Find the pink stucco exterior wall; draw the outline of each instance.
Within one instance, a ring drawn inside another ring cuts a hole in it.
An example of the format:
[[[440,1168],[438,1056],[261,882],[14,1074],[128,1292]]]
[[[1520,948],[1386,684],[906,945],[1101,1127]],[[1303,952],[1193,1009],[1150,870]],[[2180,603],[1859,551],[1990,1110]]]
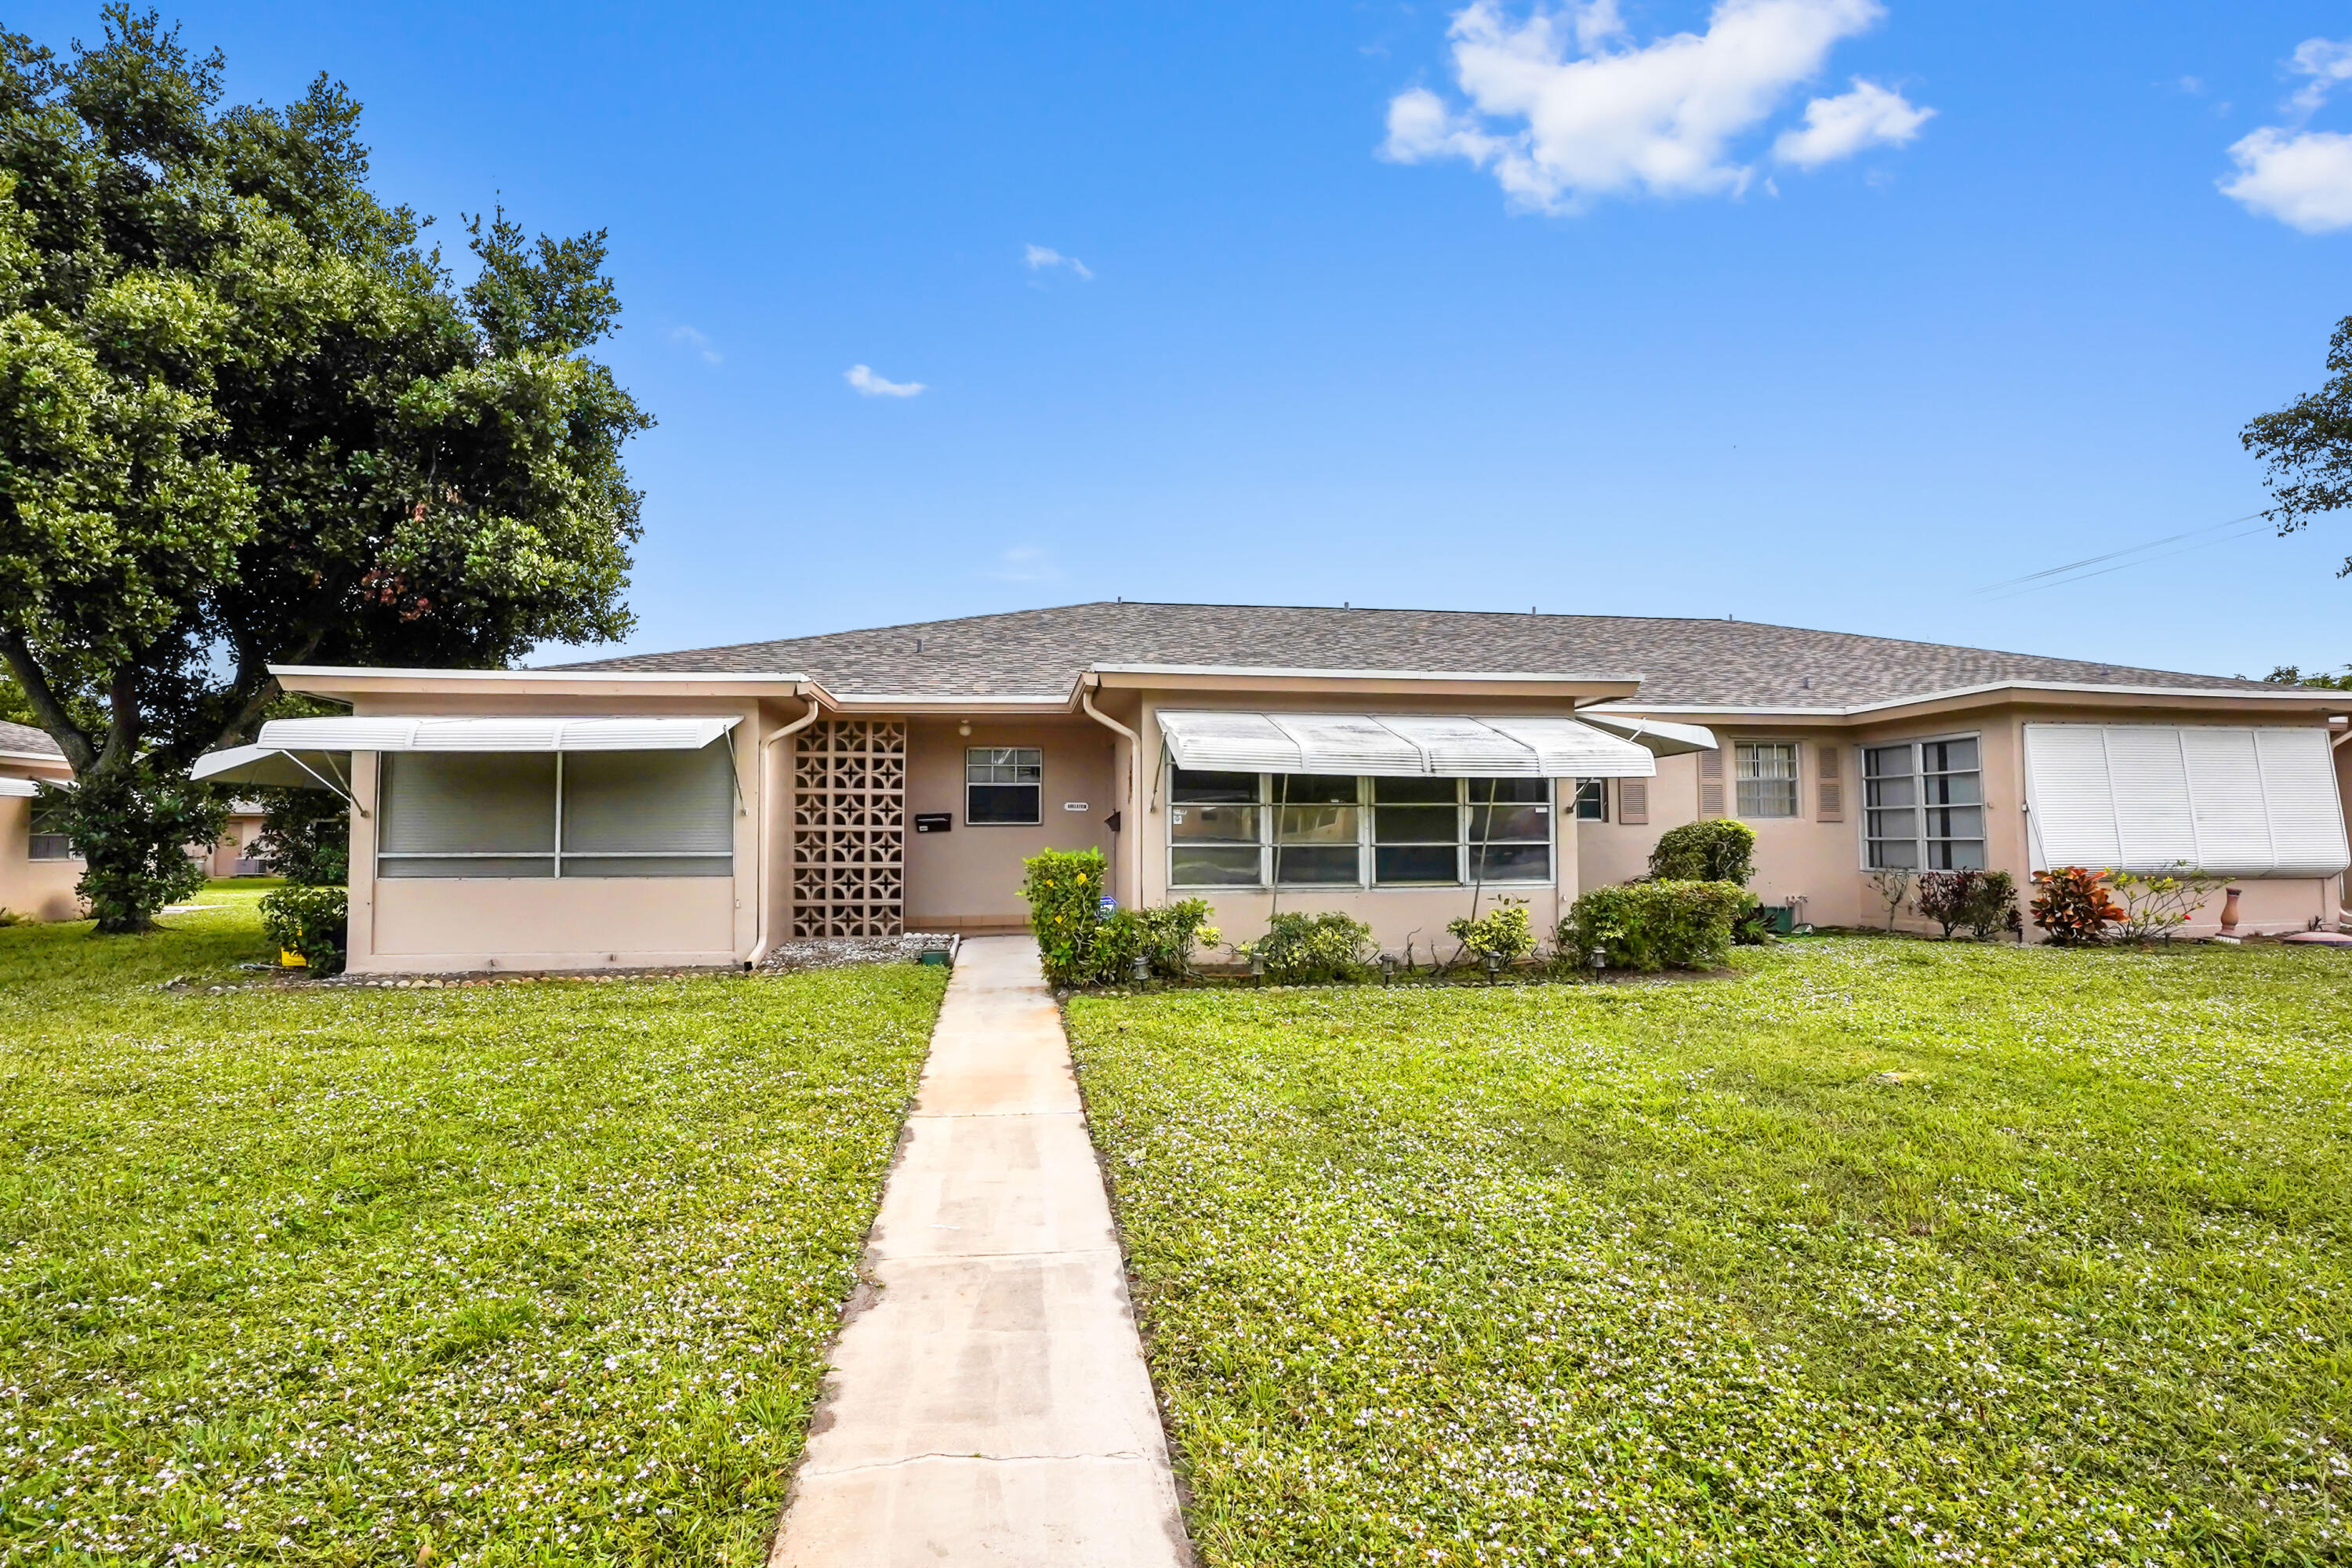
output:
[[[1104,821],[1120,808],[1114,786],[1112,732],[1088,720],[1026,722],[981,717],[970,721],[971,735],[961,735],[955,721],[919,721],[909,725],[908,746],[906,927],[910,931],[979,932],[1024,930],[1028,913],[1020,894],[1024,859],[1047,849],[1114,851],[1116,838]],[[986,746],[1036,747],[1043,754],[1042,820],[1035,826],[972,826],[966,820],[965,749]],[[916,834],[911,819],[925,813],[949,813],[953,826],[945,834]]]

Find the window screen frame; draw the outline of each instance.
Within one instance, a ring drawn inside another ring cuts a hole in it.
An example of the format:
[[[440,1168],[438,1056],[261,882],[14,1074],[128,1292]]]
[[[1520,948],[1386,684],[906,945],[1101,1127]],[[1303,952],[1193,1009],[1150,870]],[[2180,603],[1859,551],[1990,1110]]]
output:
[[[1794,739],[1752,738],[1733,740],[1732,794],[1732,816],[1740,820],[1773,821],[1800,819],[1802,815],[1802,744]],[[1786,755],[1789,772],[1784,775],[1750,773],[1750,765],[1767,751]],[[1786,785],[1787,810],[1760,810],[1766,788]],[[1758,803],[1759,809],[1750,809],[1751,801]]]
[[[1276,880],[1278,816],[1285,805],[1277,781],[1297,775],[1258,772],[1254,800],[1246,805],[1255,812],[1258,869],[1255,881],[1206,883],[1180,881],[1176,867],[1178,813],[1198,805],[1175,799],[1181,768],[1169,762],[1169,819],[1164,836],[1166,887],[1192,893],[1293,891],[1408,892],[1468,889],[1472,887],[1528,888],[1557,885],[1559,870],[1560,781],[1550,779],[1428,779],[1453,784],[1454,832],[1449,846],[1454,855],[1455,879],[1450,882],[1381,880],[1379,869],[1378,785],[1383,780],[1371,774],[1355,776],[1357,877],[1353,881]],[[1472,841],[1475,812],[1497,803],[1474,803],[1472,786],[1478,783],[1539,784],[1539,800],[1499,804],[1539,807],[1545,818],[1544,872],[1540,877],[1478,878],[1473,854],[1477,847],[1529,847],[1539,841],[1530,837]],[[1390,843],[1386,847],[1436,847],[1438,840]],[[1407,803],[1414,809],[1444,808],[1447,803]],[[1246,770],[1200,770],[1210,773],[1240,773]]]
[[[1570,799],[1570,815],[1574,821],[1607,823],[1610,819],[1607,778],[1591,778],[1572,781],[1576,786]]]
[[[1927,871],[1987,868],[1990,865],[1990,805],[1985,789],[1987,770],[1983,731],[1958,731],[1855,744],[1856,778],[1863,795],[1858,813],[1859,866],[1865,873],[1894,869],[1906,870],[1915,876]],[[1888,808],[1876,805],[1872,784],[1897,775],[1871,773],[1871,753],[1908,748],[1914,829],[1909,838],[1883,837],[1874,832],[1876,812]],[[1976,766],[1971,769],[1942,769],[1930,773],[1926,767],[1926,748],[1966,742],[1976,747]],[[1971,809],[1977,810],[1979,833],[1972,837],[1929,834],[1930,812]],[[1928,801],[1928,780],[1974,776],[1977,800],[1965,803]],[[1878,845],[1908,843],[1916,859],[1910,866],[1892,866],[1875,860]],[[1951,856],[1948,846],[1975,844],[1976,864],[1961,865]],[[1933,846],[1947,846],[1946,864],[1933,864]]]
[[[736,755],[730,735],[724,747],[729,848],[722,850],[678,849],[618,850],[608,848],[575,849],[565,847],[565,753],[396,752],[375,753],[375,798],[379,816],[374,850],[376,880],[412,881],[496,880],[515,881],[650,879],[731,879],[735,874],[735,824],[743,812]],[[553,756],[550,847],[546,849],[461,850],[387,850],[383,846],[387,785],[386,759],[393,758],[470,755]],[[698,861],[709,866],[688,871],[651,869],[636,876],[625,871],[576,869],[566,876],[565,861],[590,863]],[[479,874],[427,872],[406,876],[385,871],[385,862],[479,862],[485,868]],[[548,870],[500,871],[493,867],[522,861],[546,862]],[[718,741],[697,752],[717,751]]]
[[[967,827],[1015,827],[1042,826],[1044,748],[1037,746],[1009,746],[980,745],[965,747],[964,781],[964,817]],[[974,788],[999,790],[1029,789],[1033,803],[1031,816],[1024,820],[994,816],[983,817],[973,809]],[[1011,769],[1016,776],[1009,779],[974,779],[974,766]],[[1024,765],[1035,768],[1035,779],[1024,779],[1017,776]],[[984,755],[991,759],[987,763],[976,763],[974,758]],[[1034,760],[1027,764],[1018,760],[1024,756]]]

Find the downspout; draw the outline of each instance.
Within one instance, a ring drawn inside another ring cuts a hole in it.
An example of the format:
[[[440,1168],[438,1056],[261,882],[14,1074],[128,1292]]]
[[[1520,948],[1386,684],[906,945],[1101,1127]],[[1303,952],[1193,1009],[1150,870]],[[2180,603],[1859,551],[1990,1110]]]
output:
[[[771,747],[809,727],[822,711],[819,703],[803,684],[796,686],[793,696],[807,702],[807,711],[764,739],[757,753],[760,762],[762,809],[757,823],[757,872],[755,889],[758,909],[752,948],[744,964],[747,971],[753,969],[763,957],[769,944],[769,902],[765,895],[768,866],[765,838],[766,822],[776,803],[766,784],[765,772]]]
[[[1100,711],[1092,702],[1092,691],[1099,686],[1099,677],[1083,677],[1079,688],[1080,707],[1085,713],[1130,743],[1129,784],[1125,795],[1125,811],[1137,820],[1123,823],[1121,851],[1121,858],[1129,863],[1127,889],[1130,907],[1141,905],[1141,839],[1144,830],[1138,786],[1144,763],[1139,733]]]

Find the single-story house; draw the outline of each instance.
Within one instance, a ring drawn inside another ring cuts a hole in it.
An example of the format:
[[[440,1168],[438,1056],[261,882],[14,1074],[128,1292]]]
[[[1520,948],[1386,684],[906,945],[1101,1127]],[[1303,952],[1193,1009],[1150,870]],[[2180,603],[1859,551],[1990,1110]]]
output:
[[[281,668],[286,689],[349,703],[350,717],[272,721],[258,742],[199,763],[208,777],[329,787],[352,799],[351,968],[369,973],[745,963],[787,937],[1020,930],[1022,860],[1047,847],[1102,849],[1121,904],[1205,898],[1230,941],[1255,935],[1274,910],[1345,910],[1369,922],[1385,950],[1428,952],[1475,901],[1512,898],[1546,931],[1582,889],[1636,877],[1663,830],[1703,816],[1737,816],[1758,831],[1757,892],[1811,924],[1875,923],[1874,869],[2002,868],[2019,880],[2050,865],[2209,868],[2242,887],[2242,930],[2283,932],[2344,919],[2348,696],[2343,692],[1724,620],[1101,602],[520,671]]]
[[[85,864],[42,797],[42,784],[68,785],[71,781],[71,770],[55,739],[37,728],[0,720],[0,909],[47,921],[79,919],[87,912],[75,889]],[[189,852],[214,878],[260,875],[263,868],[252,851],[266,816],[258,802],[233,801],[224,834],[216,845],[191,847]]]
[[[0,910],[45,921],[79,919],[83,910],[75,888],[84,866],[41,804],[41,785],[69,783],[72,773],[59,747],[45,731],[18,723],[0,720]]]

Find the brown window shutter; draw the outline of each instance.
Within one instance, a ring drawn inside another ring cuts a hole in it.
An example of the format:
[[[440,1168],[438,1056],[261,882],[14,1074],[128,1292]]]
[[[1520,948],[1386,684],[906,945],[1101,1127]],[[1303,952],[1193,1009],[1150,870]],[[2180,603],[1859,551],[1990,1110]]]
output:
[[[1822,822],[1838,822],[1843,820],[1842,745],[1832,743],[1821,743],[1817,749],[1817,817]]]
[[[1720,749],[1700,752],[1699,756],[1699,815],[1703,817],[1718,817],[1724,815],[1725,803],[1723,754]]]
[[[1646,825],[1648,820],[1647,806],[1648,780],[1642,778],[1622,778],[1618,781],[1617,789],[1618,821],[1622,825]]]

